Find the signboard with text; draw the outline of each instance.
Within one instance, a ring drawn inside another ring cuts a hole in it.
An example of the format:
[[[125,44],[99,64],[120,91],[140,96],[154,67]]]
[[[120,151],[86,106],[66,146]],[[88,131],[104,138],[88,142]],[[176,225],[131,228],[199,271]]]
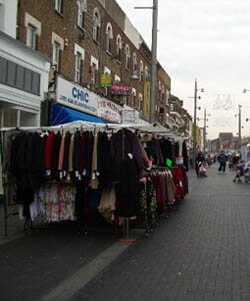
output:
[[[101,86],[104,87],[111,87],[111,84],[112,78],[110,74],[102,74],[101,77]]]
[[[116,84],[118,85],[112,85],[112,93],[113,95],[124,96],[129,96],[131,93],[131,86],[119,84],[120,85]]]
[[[73,83],[66,80],[59,76],[57,79],[56,101],[61,104],[76,110],[96,116],[107,120],[112,122],[121,123],[121,112],[122,108],[118,105],[108,100],[85,88]]]

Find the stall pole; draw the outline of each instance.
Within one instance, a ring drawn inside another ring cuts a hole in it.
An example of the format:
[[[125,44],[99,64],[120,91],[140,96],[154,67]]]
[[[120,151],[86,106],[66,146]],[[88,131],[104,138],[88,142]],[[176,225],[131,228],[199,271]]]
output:
[[[134,238],[129,238],[129,231],[130,233],[129,224],[129,218],[124,218],[123,223],[123,238],[119,240],[122,242],[130,243],[136,241],[136,239]],[[122,158],[124,161],[125,157],[125,140],[124,129],[122,129]]]

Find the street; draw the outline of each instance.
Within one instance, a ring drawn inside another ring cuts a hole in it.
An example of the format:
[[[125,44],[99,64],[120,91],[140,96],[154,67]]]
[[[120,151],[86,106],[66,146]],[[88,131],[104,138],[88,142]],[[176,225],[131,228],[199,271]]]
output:
[[[208,169],[208,178],[196,178],[193,171],[189,171],[190,190],[184,202],[177,212],[171,213],[168,219],[163,220],[147,240],[142,232],[135,242],[130,244],[119,242],[118,233],[98,232],[82,238],[73,233],[73,228],[62,225],[61,231],[35,231],[29,235],[4,244],[0,246],[0,297],[0,301],[38,300],[43,301],[50,300],[91,301],[112,300],[121,301],[125,300],[180,301],[226,300],[239,301],[250,300],[250,185],[243,183],[233,183],[234,172],[227,170],[227,174],[218,174],[216,164]]]

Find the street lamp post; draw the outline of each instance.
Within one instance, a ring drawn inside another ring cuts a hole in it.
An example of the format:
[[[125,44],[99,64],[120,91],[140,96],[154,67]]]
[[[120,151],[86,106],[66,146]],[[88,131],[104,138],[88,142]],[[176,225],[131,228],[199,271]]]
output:
[[[194,132],[193,143],[193,166],[195,167],[196,152],[197,142],[197,124],[196,116],[197,106],[197,92],[200,90],[202,92],[204,92],[204,88],[200,89],[197,88],[197,79],[195,79],[195,83],[194,100],[194,127],[193,134]]]
[[[206,150],[206,120],[207,122],[206,117],[206,109],[204,109],[204,132],[203,137],[204,141],[203,139],[203,144],[204,154]]]
[[[239,114],[238,125],[239,129],[238,130],[239,137],[238,150],[240,150],[241,144],[241,111],[242,105],[239,105]]]
[[[152,54],[151,63],[151,77],[150,81],[151,85],[150,90],[150,113],[149,117],[150,123],[154,123],[155,121],[155,106],[156,92],[157,72],[157,32],[158,12],[158,0],[153,0],[153,7],[135,7],[135,9],[151,9],[153,10],[152,21],[152,37],[151,56]]]
[[[250,111],[249,109],[248,115],[246,119],[246,122],[248,122],[250,117]],[[243,93],[245,93],[250,92],[250,89],[243,89]],[[249,138],[250,136],[250,125],[249,127]],[[250,108],[250,105],[249,106]]]

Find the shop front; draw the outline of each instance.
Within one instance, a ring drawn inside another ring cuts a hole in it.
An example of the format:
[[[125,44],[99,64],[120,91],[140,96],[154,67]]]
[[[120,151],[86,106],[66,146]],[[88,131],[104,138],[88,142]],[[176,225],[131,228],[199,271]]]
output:
[[[55,102],[52,107],[51,121],[51,125],[63,124],[79,120],[91,122],[105,123],[109,122],[114,123],[121,123],[122,107],[105,98],[100,96],[86,88],[80,86],[67,80],[60,76],[58,76],[56,81]]]
[[[39,53],[29,48],[18,40],[16,40],[2,32],[0,32],[0,45],[1,43],[0,53],[0,127],[12,127],[27,126],[40,126],[41,103],[44,101],[44,96],[47,91],[50,65],[50,59]]]

